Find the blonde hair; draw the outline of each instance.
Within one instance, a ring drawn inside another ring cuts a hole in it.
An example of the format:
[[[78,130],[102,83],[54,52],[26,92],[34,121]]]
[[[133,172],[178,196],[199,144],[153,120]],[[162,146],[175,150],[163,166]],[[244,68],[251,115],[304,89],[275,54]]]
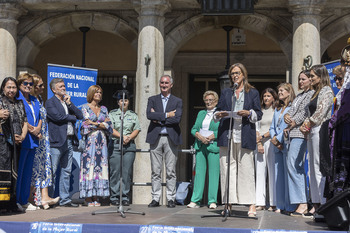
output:
[[[38,84],[40,80],[42,80],[41,76],[40,76],[37,74],[32,74],[33,80],[33,84],[34,84],[32,89],[31,91],[31,95],[35,96],[39,96],[38,95],[35,91],[35,88]]]
[[[282,107],[286,107],[288,106],[292,103],[295,98],[295,93],[293,88],[291,84],[289,83],[281,83],[277,88],[278,91],[281,88],[285,89],[289,94],[289,97],[284,101],[278,100],[277,108],[279,111]]]
[[[94,85],[90,86],[87,92],[87,102],[90,103],[92,102],[94,95],[99,90],[100,90],[102,95],[103,93],[103,92],[102,88],[98,85]]]
[[[341,65],[337,65],[339,66],[334,67],[332,71],[332,73],[336,75],[337,76],[343,76],[343,74],[341,70]]]
[[[209,95],[213,95],[216,102],[217,101],[219,100],[218,94],[214,91],[209,90],[207,91],[203,94],[203,100],[205,100],[205,98]]]
[[[28,73],[21,73],[23,74],[19,74],[19,76],[18,76],[16,81],[17,81],[18,86],[19,86],[25,81],[23,80],[31,79],[34,84],[34,80],[32,75]]]

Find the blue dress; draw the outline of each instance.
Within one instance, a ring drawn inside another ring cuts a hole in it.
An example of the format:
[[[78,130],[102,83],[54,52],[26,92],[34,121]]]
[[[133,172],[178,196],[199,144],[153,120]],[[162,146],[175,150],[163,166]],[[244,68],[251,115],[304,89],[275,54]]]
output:
[[[35,188],[35,193],[34,200],[36,205],[41,205],[41,189],[46,188],[52,185],[52,172],[50,152],[50,148],[48,128],[47,121],[46,117],[47,115],[46,109],[45,109],[40,97],[39,96],[40,108],[40,115],[42,122],[41,133],[42,137],[39,141],[38,147],[36,148],[33,166],[32,184]]]
[[[82,136],[86,138],[86,146],[81,156],[79,185],[80,193],[80,198],[94,197],[92,196],[107,197],[110,195],[109,186],[108,156],[108,140],[107,134],[114,132],[111,126],[111,122],[108,118],[108,112],[106,106],[101,106],[100,114],[97,116],[87,104],[82,105],[82,112],[86,121],[88,119],[105,125],[106,130],[99,130],[95,128],[97,126],[82,124],[81,132]]]

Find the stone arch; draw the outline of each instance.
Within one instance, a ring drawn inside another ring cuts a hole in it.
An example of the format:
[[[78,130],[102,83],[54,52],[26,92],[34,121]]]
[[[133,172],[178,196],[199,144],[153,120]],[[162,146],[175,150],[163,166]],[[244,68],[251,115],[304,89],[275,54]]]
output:
[[[93,30],[97,30],[111,33],[119,36],[130,42],[133,47],[137,48],[138,33],[136,29],[132,28],[127,22],[113,15],[97,12],[76,12],[72,13],[60,15],[48,18],[38,24],[25,34],[18,44],[17,61],[17,65],[20,67],[32,67],[37,54],[39,53],[41,46],[54,39],[67,33],[79,31],[79,27],[84,26],[90,27]]]
[[[253,14],[255,15],[231,16],[209,17],[200,15],[190,18],[184,23],[176,27],[168,33],[165,39],[165,51],[168,51],[165,57],[165,67],[171,67],[173,59],[180,48],[184,44],[189,40],[199,34],[216,28],[220,28],[225,25],[230,25],[244,29],[247,29],[266,36],[271,39],[279,45],[286,56],[289,64],[291,61],[292,57],[292,33],[284,27],[265,16],[260,14]]]
[[[335,21],[334,21],[323,28],[320,34],[321,42],[321,56],[326,51],[328,47],[334,43],[335,41],[344,36],[349,34],[350,30],[350,23],[349,25],[350,18],[350,14],[347,15],[342,17]],[[344,41],[344,45],[345,47],[345,43]],[[339,53],[340,55],[340,50]]]

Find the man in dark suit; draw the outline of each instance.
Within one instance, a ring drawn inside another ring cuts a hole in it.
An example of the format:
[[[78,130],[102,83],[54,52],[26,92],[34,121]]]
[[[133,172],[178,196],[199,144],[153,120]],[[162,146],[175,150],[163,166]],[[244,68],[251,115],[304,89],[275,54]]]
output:
[[[163,75],[160,79],[159,85],[161,90],[161,94],[153,96],[148,99],[147,112],[147,118],[151,120],[147,134],[146,142],[150,144],[151,156],[151,163],[152,173],[151,177],[152,185],[152,201],[147,207],[155,207],[159,206],[159,202],[161,195],[161,177],[163,158],[164,158],[166,169],[166,178],[167,198],[168,202],[167,207],[171,208],[175,208],[176,182],[176,166],[178,150],[178,146],[182,144],[181,134],[179,125],[182,115],[182,100],[171,94],[171,89],[173,85],[173,79],[168,75]]]
[[[50,87],[55,96],[47,100],[46,105],[49,136],[52,167],[52,180],[55,181],[57,169],[59,163],[61,168],[60,175],[59,186],[60,206],[71,207],[78,207],[77,204],[72,203],[69,195],[70,179],[72,169],[73,149],[73,143],[75,146],[78,142],[74,125],[77,119],[83,119],[83,113],[70,101],[70,96],[66,94],[65,84],[63,79],[55,78],[50,83]],[[51,187],[55,188],[55,184]]]

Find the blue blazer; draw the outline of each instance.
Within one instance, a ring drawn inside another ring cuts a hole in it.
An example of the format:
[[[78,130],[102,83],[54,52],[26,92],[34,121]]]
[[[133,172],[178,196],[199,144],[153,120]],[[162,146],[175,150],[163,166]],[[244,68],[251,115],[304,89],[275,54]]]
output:
[[[146,143],[155,144],[158,138],[161,131],[161,128],[165,126],[168,134],[170,138],[175,145],[182,145],[182,139],[181,132],[179,124],[181,120],[182,114],[182,100],[179,98],[171,94],[169,99],[167,103],[166,109],[164,113],[161,94],[149,97],[146,111],[147,117],[150,121],[150,125],[149,125],[146,139]],[[170,118],[165,118],[165,112],[172,111],[176,109],[175,116]],[[152,107],[156,112],[151,112]]]
[[[28,123],[33,126],[37,126],[40,120],[40,104],[37,98],[29,94],[29,98],[32,104],[34,111],[34,116],[31,108],[24,97],[21,91],[19,91],[19,96],[17,99],[22,101],[24,105]],[[38,147],[39,142],[38,138],[28,132],[26,136],[21,145],[22,148],[27,149],[33,149],[37,147]]]
[[[251,123],[247,117],[242,117],[241,142],[241,147],[246,149],[255,150],[256,148],[256,128],[255,123]],[[255,111],[257,115],[258,121],[261,120],[263,114],[261,110],[259,92],[255,88],[251,88],[249,92],[244,92],[244,103],[243,110],[251,110],[251,109]],[[217,143],[219,147],[228,147],[228,135],[230,120],[230,118],[221,118],[218,133],[218,143]],[[216,111],[230,111],[232,103],[232,95],[234,94],[232,88],[227,88],[222,91],[217,107]]]
[[[75,129],[74,125],[77,119],[82,120],[83,116],[82,112],[72,103],[68,108],[68,114],[66,114],[64,109],[59,99],[55,95],[53,97],[47,100],[46,103],[47,116],[49,135],[50,146],[56,148],[61,147],[65,142],[67,138],[67,128],[68,122],[72,122],[74,130],[74,134],[73,141],[75,145],[78,143],[77,133]]]
[[[287,107],[286,107],[281,116],[281,113],[283,108],[282,108],[279,110],[275,109],[272,122],[269,130],[270,134],[271,139],[272,138],[275,136],[280,143],[284,144],[284,138],[283,131],[284,129],[288,127],[288,123],[287,125],[284,120],[284,116],[288,111],[290,108],[290,106],[289,106]],[[274,146],[274,151],[277,152],[280,150],[276,149],[278,148]],[[283,151],[287,150],[286,149],[286,146],[284,145],[283,147]]]

